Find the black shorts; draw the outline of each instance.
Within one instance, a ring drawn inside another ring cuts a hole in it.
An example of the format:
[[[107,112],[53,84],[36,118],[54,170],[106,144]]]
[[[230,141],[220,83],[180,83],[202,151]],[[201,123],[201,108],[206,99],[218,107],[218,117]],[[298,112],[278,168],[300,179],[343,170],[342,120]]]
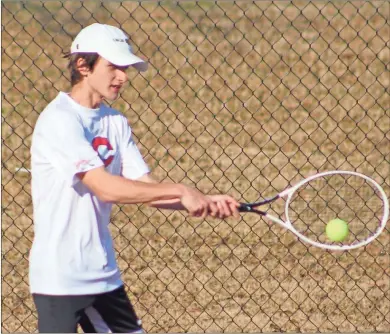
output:
[[[123,286],[115,290],[107,293],[92,295],[79,295],[57,296],[51,295],[33,294],[33,298],[38,312],[38,328],[40,333],[77,333],[77,326],[80,325],[84,333],[143,333],[141,322],[137,317]]]

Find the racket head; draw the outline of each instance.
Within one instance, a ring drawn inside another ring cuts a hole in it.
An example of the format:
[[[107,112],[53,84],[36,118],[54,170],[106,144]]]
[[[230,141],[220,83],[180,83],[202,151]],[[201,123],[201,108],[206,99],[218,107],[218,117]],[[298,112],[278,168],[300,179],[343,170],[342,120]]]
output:
[[[281,193],[280,196],[287,196],[285,207],[285,222],[289,229],[304,241],[317,247],[333,250],[348,250],[364,246],[371,242],[379,236],[385,227],[389,216],[389,202],[385,192],[381,186],[371,178],[363,174],[349,171],[330,171],[313,175]],[[336,218],[342,219],[348,224],[349,232],[345,240],[338,242],[333,242],[325,235],[326,225],[330,220]]]

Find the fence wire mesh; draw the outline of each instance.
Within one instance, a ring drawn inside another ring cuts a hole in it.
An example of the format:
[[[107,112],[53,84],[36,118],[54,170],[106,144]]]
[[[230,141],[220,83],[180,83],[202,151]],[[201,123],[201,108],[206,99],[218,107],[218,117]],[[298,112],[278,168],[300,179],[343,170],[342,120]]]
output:
[[[28,253],[33,237],[33,216],[30,193],[30,174],[16,169],[29,168],[31,135],[38,115],[58,91],[70,89],[65,59],[61,57],[80,28],[94,22],[113,24],[128,32],[136,52],[149,61],[150,67],[144,74],[129,70],[130,83],[113,105],[127,116],[142,154],[158,178],[193,185],[207,193],[227,192],[242,201],[252,201],[272,194],[315,172],[331,169],[343,169],[361,172],[374,178],[389,193],[389,127],[390,7],[388,1],[282,1],[110,2],[84,1],[3,2],[2,16],[2,331],[7,332],[37,332],[36,313],[28,288]],[[160,211],[142,206],[114,207],[111,228],[126,288],[147,332],[387,332],[390,327],[389,228],[369,246],[348,252],[332,252],[314,248],[300,242],[294,235],[251,215],[243,215],[240,220],[192,219],[179,212]],[[283,208],[274,206],[273,211],[279,215]]]

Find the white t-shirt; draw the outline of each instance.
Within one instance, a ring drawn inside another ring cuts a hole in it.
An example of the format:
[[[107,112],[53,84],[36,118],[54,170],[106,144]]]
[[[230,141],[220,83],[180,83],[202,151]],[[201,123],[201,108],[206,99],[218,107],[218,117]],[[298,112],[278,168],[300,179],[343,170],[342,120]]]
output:
[[[111,174],[123,176],[130,179],[136,179],[150,172],[133,140],[127,120],[121,113],[102,104],[99,109],[91,109],[81,106],[65,93],[61,93],[49,104],[39,117],[34,130],[31,150],[32,160],[32,196],[34,212],[34,223],[35,235],[30,255],[30,268],[29,275],[31,292],[52,295],[73,295],[102,293],[114,290],[122,284],[116,261],[112,238],[108,227],[112,205],[101,201],[80,181],[76,174],[102,166]]]

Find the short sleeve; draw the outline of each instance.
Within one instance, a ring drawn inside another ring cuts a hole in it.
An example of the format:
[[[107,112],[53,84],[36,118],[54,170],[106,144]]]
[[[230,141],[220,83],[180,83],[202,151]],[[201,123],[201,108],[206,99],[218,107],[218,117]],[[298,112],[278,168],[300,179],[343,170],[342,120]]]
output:
[[[70,112],[62,111],[56,112],[49,112],[44,115],[39,120],[34,131],[32,146],[32,158],[35,168],[45,167],[43,165],[50,165],[56,169],[60,177],[64,178],[69,185],[75,185],[79,180],[76,174],[90,170],[104,165],[97,153],[92,147],[85,134],[82,122],[78,115]]]
[[[122,176],[126,178],[135,180],[146,174],[150,172],[150,171],[132,137],[131,129],[127,123],[123,126],[123,141],[121,146],[122,166]]]

